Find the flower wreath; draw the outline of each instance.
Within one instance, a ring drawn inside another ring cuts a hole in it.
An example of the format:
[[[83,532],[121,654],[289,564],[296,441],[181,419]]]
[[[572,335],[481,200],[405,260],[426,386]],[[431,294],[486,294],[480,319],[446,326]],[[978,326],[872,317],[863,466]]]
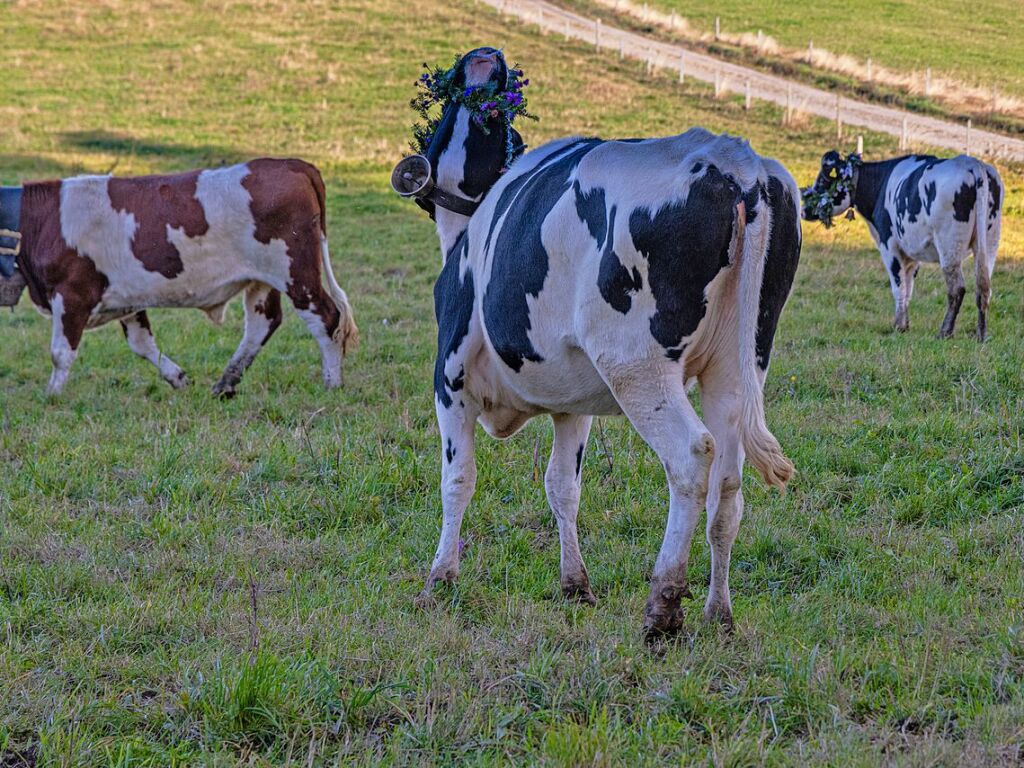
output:
[[[511,124],[518,117],[536,120],[536,116],[528,112],[526,97],[522,91],[530,84],[528,79],[521,79],[524,73],[517,67],[509,68],[507,80],[503,90],[494,82],[463,87],[455,83],[461,55],[457,55],[453,65],[446,70],[439,67],[430,68],[425,62],[423,66],[427,71],[416,81],[419,91],[409,104],[423,120],[412,126],[413,137],[410,147],[419,154],[425,154],[441,120],[440,113],[430,116],[431,107],[441,105],[441,114],[448,103],[458,104],[470,111],[473,122],[486,134],[490,133],[487,123],[488,118],[503,117],[507,127],[505,168],[510,166],[520,148],[512,144]]]
[[[852,200],[856,185],[855,178],[856,170],[862,163],[861,155],[852,152],[841,165],[833,166],[830,170],[828,176],[830,180],[828,187],[824,190],[815,190],[812,186],[804,195],[804,200],[809,210],[814,212],[825,228],[830,228],[833,224],[833,216],[832,212],[836,195],[849,193]]]

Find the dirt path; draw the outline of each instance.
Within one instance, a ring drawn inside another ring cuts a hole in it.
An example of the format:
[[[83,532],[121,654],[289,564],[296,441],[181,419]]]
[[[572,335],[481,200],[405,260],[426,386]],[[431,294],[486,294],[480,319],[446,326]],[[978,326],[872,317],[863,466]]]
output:
[[[887,107],[837,96],[833,93],[728,62],[684,48],[613,27],[558,7],[542,0],[481,0],[500,11],[564,36],[589,42],[627,57],[648,62],[658,69],[669,69],[715,85],[718,91],[744,94],[749,89],[751,97],[772,102],[791,109],[835,120],[838,110],[844,125],[859,126],[897,136],[904,136],[908,142],[1014,161],[1024,161],[1024,140],[1009,137],[959,124]]]

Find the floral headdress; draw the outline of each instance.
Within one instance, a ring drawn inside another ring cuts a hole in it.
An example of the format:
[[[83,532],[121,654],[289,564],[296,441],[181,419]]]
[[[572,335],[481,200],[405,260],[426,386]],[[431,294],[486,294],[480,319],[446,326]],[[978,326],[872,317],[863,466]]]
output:
[[[427,71],[416,81],[419,91],[409,104],[423,120],[413,125],[412,150],[422,154],[426,152],[437,129],[445,106],[450,103],[459,104],[468,110],[474,123],[486,134],[491,133],[487,123],[489,118],[503,117],[507,126],[505,167],[510,166],[520,147],[513,146],[511,124],[518,117],[537,120],[536,116],[528,112],[526,97],[523,91],[529,84],[529,79],[522,79],[524,72],[516,67],[508,69],[507,81],[503,88],[499,84],[492,82],[475,85],[461,86],[456,83],[461,55],[459,55],[452,66],[446,70],[440,67],[431,68],[425,62],[423,66]],[[441,111],[431,117],[430,112],[434,105],[440,105]]]
[[[855,187],[855,171],[862,163],[861,155],[852,152],[844,162],[833,165],[828,170],[828,186],[823,189],[819,189],[817,184],[806,190],[803,196],[806,207],[809,211],[813,211],[817,218],[826,228],[830,228],[832,224],[834,202],[837,196],[849,194],[852,200]]]

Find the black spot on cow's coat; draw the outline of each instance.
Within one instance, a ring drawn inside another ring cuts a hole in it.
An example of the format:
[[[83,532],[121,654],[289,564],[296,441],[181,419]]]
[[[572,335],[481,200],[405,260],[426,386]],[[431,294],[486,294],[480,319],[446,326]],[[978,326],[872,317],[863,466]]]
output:
[[[584,450],[584,444],[581,443],[578,448],[576,455],[576,476],[580,477],[582,458]]]
[[[643,286],[641,275],[635,265],[630,272],[621,262],[614,250],[614,227],[617,208],[614,205],[609,213],[608,237],[602,254],[598,278],[598,287],[603,298],[612,308],[624,314],[629,312],[632,302],[630,294],[641,290]]]
[[[488,335],[495,350],[507,366],[518,372],[526,360],[540,363],[543,359],[533,346],[528,334],[531,327],[527,296],[539,296],[548,272],[548,256],[542,241],[542,224],[554,206],[571,187],[570,176],[584,156],[600,142],[589,140],[576,143],[560,153],[556,160],[547,162],[515,179],[503,190],[495,209],[487,242],[494,236],[491,275],[483,298],[483,313]],[[496,231],[497,222],[504,216],[500,229]]]
[[[936,197],[937,189],[935,181],[931,181],[925,185],[924,189],[925,193],[924,207],[927,214],[930,216],[932,206]]]
[[[964,223],[969,222],[971,213],[975,206],[977,199],[977,188],[975,183],[971,182],[964,182],[958,191],[954,194],[953,203],[953,211],[954,219]]]
[[[901,285],[900,262],[898,257],[893,256],[889,266],[895,285],[899,286]]]
[[[939,162],[936,158],[923,158],[921,163],[902,181],[895,193],[896,225],[897,231],[901,237],[905,234],[905,222],[913,223],[917,221],[923,206],[923,201],[920,194],[920,183],[925,172]]]
[[[591,236],[597,241],[598,249],[604,245],[608,224],[604,188],[596,187],[584,194],[578,180],[574,184],[574,189],[577,213],[582,221],[586,223]]]
[[[775,176],[768,178],[767,199],[772,215],[772,225],[759,301],[759,314],[755,348],[758,366],[763,370],[768,368],[775,331],[784,306],[790,292],[799,261],[801,246],[801,233],[797,205],[786,185]]]
[[[989,183],[990,203],[989,219],[992,220],[996,219],[1001,205],[1002,194],[1002,190],[998,180],[991,172],[986,171]]]
[[[451,464],[456,454],[456,451],[453,445],[451,438],[448,438],[447,443],[445,455],[448,463]]]
[[[693,181],[686,200],[665,204],[655,212],[643,206],[630,213],[629,228],[635,247],[647,260],[650,289],[656,303],[656,311],[650,322],[651,335],[665,348],[667,358],[678,360],[685,349],[683,339],[693,334],[706,312],[705,289],[722,268],[729,265],[729,247],[732,238],[734,211],[741,195],[738,186],[711,164],[703,176]]]
[[[436,396],[443,407],[448,408],[452,405],[451,392],[461,389],[464,372],[460,372],[453,382],[447,382],[445,375],[445,363],[448,357],[457,351],[468,333],[474,302],[474,284],[472,271],[467,269],[464,278],[460,278],[462,263],[467,254],[468,242],[464,232],[452,248],[434,287],[435,313],[438,325],[438,351],[435,364],[434,387]]]

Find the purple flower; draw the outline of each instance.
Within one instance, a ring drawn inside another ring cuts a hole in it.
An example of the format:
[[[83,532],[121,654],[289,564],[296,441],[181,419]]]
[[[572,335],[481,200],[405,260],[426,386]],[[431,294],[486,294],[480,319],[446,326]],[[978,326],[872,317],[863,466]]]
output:
[[[463,96],[466,98],[470,97],[476,88],[476,86],[470,86],[465,89]]]

